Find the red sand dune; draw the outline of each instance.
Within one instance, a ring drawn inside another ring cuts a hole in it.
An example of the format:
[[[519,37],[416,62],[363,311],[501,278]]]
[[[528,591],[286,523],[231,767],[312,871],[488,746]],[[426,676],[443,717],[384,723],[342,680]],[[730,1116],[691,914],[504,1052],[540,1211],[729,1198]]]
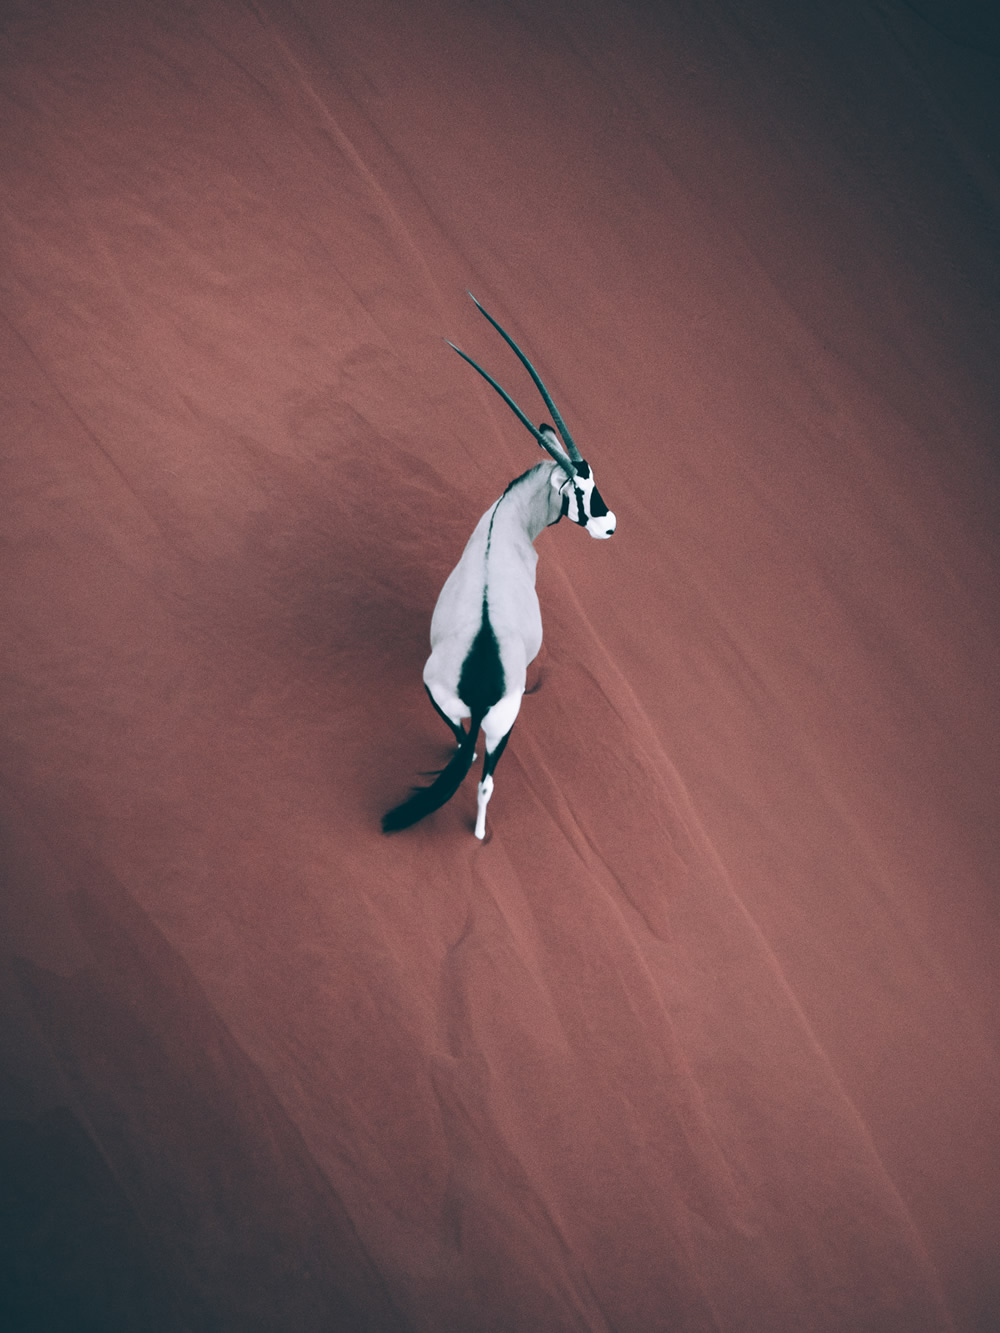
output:
[[[997,25],[968,6],[759,3],[342,4],[279,0],[44,5],[26,0],[5,10],[2,52],[2,916],[1,1324],[11,1330],[531,1330],[972,1331],[1000,1328],[1000,1062],[997,1041],[998,220]],[[620,524],[606,544],[563,524],[538,540],[546,645],[497,779],[487,843],[473,839],[474,781],[424,824],[385,839],[378,819],[449,747],[419,683],[435,594],[479,515],[539,451],[498,400],[441,340],[454,338],[537,411],[528,379],[464,296],[467,286],[512,330],[547,378]]]

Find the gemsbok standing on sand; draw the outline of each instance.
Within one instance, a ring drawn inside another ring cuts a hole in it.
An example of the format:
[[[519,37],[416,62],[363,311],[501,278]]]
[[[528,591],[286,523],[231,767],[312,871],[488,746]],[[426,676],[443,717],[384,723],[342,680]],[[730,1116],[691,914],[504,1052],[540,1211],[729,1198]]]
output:
[[[542,643],[542,625],[535,585],[537,558],[533,543],[543,529],[568,516],[597,539],[612,536],[617,522],[596,488],[590,467],[579,453],[542,380],[516,343],[472,296],[477,307],[510,346],[530,374],[556,424],[565,452],[549,424],[536,428],[502,387],[461,349],[449,344],[492,385],[553,461],[544,461],[513,480],[480,520],[440,594],[430,624],[431,653],[422,676],[432,704],[454,732],[459,748],[430,787],[419,788],[382,818],[385,833],[408,827],[443,805],[454,795],[475,760],[474,748],[481,727],[485,738],[484,768],[479,786],[475,836],[484,838],[487,805],[493,790],[493,774],[518,714],[525,687],[527,666],[536,656]]]

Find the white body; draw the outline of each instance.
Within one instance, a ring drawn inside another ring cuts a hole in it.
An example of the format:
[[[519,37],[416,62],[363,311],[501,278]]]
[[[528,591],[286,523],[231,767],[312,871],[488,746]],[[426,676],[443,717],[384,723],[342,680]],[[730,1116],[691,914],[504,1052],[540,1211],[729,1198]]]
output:
[[[430,636],[432,651],[424,667],[423,680],[442,712],[456,725],[470,717],[470,708],[457,692],[462,668],[481,624],[484,595],[492,628],[498,642],[505,683],[504,695],[487,713],[481,724],[489,754],[510,730],[518,714],[526,682],[526,668],[539,652],[542,641],[542,622],[535,586],[537,555],[533,543],[542,529],[560,518],[562,501],[556,490],[566,479],[558,464],[546,461],[533,468],[484,513],[441,591],[432,618]],[[494,784],[490,775],[479,784],[476,836],[484,837],[486,806]]]
[[[423,681],[436,707],[453,729],[459,748],[431,786],[418,789],[382,818],[385,833],[405,828],[437,809],[456,792],[475,758],[474,747],[480,725],[487,745],[479,791],[475,835],[484,838],[487,805],[493,789],[493,773],[518,714],[525,687],[527,667],[542,646],[542,623],[535,585],[537,558],[533,543],[542,530],[567,516],[595,538],[606,539],[615,532],[616,520],[597,490],[589,466],[577,449],[543,382],[515,342],[478,302],[474,303],[509,345],[530,374],[556,424],[535,426],[496,380],[459,348],[454,349],[497,391],[552,461],[544,461],[511,482],[501,497],[482,516],[438,598],[431,621],[431,652],[423,671]]]

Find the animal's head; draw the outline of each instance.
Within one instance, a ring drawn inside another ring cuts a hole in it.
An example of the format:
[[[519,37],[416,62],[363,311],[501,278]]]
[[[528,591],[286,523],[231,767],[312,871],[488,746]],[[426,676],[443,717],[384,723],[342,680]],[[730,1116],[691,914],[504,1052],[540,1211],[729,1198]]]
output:
[[[572,461],[573,471],[568,473],[562,460],[553,428],[544,423],[538,432],[546,440],[542,445],[556,460],[559,466],[552,471],[550,483],[563,502],[560,517],[569,517],[572,521],[585,528],[592,537],[604,540],[614,534],[616,523],[615,514],[609,510],[595,484],[589,464],[578,455]]]
[[[551,473],[551,485],[562,500],[561,517],[568,517],[587,530],[592,537],[606,539],[615,532],[616,516],[609,510],[595,484],[589,464],[583,459],[546,387],[530,362],[512,338],[469,292],[470,297],[484,316],[497,330],[516,354],[531,376],[555,422],[555,429],[546,423],[537,428],[503,388],[482,367],[453,344],[448,343],[490,383],[540,445],[559,464]]]

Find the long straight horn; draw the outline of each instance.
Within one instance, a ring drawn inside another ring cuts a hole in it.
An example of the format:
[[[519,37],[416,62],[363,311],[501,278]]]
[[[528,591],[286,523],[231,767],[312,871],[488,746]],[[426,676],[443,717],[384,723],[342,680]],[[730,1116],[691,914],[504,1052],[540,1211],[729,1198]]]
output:
[[[544,450],[571,476],[576,476],[576,468],[573,461],[557,447],[549,437],[536,427],[507,392],[499,385],[497,381],[476,362],[448,339],[444,340],[488,382],[503,399]]]
[[[569,458],[575,462],[581,462],[582,458],[547,388],[530,361],[510,335],[506,331],[486,310],[469,290],[468,294],[482,314],[501,335],[515,353],[529,373],[541,395],[553,419],[567,451]]]

